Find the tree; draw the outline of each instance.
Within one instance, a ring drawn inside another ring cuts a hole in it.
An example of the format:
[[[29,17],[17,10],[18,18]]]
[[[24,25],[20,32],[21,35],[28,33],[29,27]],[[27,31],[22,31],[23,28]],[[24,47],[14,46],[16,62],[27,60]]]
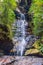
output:
[[[40,50],[43,55],[43,0],[32,0],[32,1],[29,13],[32,15],[32,19],[33,27],[33,33],[41,38],[38,40],[40,42],[35,41],[38,42],[34,45],[38,47],[38,50]],[[39,47],[40,47],[41,48],[39,48]]]
[[[14,9],[15,10],[17,6],[17,4],[15,0],[0,0],[0,50],[3,50],[5,54],[9,54],[10,51],[13,47],[14,46],[12,40],[12,34],[13,36],[12,29],[12,25],[15,19]]]
[[[32,0],[32,4],[31,5],[29,13],[30,12],[32,16],[32,22],[34,26],[33,29],[34,34],[41,36],[43,35],[43,0]]]
[[[0,24],[6,25],[9,29],[7,30],[10,30],[10,35],[9,36],[13,34],[11,33],[12,31],[11,32],[12,24],[13,23],[15,19],[15,15],[13,10],[15,10],[17,6],[17,4],[15,0],[0,0]]]

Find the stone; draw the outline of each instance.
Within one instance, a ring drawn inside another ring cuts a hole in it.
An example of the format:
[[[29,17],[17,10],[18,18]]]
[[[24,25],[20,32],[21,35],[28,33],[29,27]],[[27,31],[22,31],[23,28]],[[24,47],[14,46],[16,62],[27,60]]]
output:
[[[42,63],[38,62],[36,63],[31,64],[33,65],[42,65]]]

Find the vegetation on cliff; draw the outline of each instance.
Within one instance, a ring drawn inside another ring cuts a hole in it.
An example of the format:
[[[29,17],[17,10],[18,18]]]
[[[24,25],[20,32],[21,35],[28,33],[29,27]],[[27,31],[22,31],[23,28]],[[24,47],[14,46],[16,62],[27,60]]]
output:
[[[9,37],[12,36],[12,32],[11,27],[12,29],[12,23],[14,22],[15,18],[14,10],[16,9],[17,5],[16,1],[14,0],[1,0],[3,1],[0,0],[0,24],[5,25],[7,26],[9,31],[10,31],[9,36]]]
[[[32,18],[31,16],[32,20],[31,19],[32,26],[32,30],[33,34],[39,37],[39,40],[35,42],[33,46],[37,49],[43,54],[43,0],[32,0],[32,1],[29,12],[27,13],[31,14]]]
[[[14,0],[0,0],[0,50],[3,50],[5,54],[9,54],[10,51],[13,47],[14,46],[12,40],[13,33],[12,32],[12,25],[15,19],[15,15],[14,10],[16,9],[17,5],[16,1]]]

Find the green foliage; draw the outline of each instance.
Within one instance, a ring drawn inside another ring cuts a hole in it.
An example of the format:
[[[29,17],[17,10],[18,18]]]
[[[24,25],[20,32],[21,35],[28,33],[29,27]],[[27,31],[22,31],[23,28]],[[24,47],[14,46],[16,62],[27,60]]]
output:
[[[34,45],[33,43],[34,48],[39,50],[39,52],[43,54],[43,44],[39,41],[41,40],[36,40],[38,41],[35,41]]]
[[[39,49],[42,54],[43,54],[43,44],[40,43],[40,49]]]
[[[41,52],[39,53],[42,53],[43,55],[43,41],[41,43],[41,40],[43,40],[43,4],[43,0],[32,0],[32,1],[29,13],[32,15],[32,19],[33,27],[33,32],[36,36],[37,35],[41,37],[38,41],[37,40],[33,46]]]
[[[0,1],[0,24],[6,25],[8,27],[10,31],[10,35],[12,35],[12,29],[11,31],[12,25],[13,21],[14,23],[15,17],[14,10],[16,9],[17,5],[16,1],[14,0],[3,0],[1,3],[1,0]]]
[[[32,2],[29,13],[32,13],[30,14],[34,17],[32,17],[32,22],[34,25],[33,30],[34,34],[42,36],[43,34],[43,0],[32,0]]]

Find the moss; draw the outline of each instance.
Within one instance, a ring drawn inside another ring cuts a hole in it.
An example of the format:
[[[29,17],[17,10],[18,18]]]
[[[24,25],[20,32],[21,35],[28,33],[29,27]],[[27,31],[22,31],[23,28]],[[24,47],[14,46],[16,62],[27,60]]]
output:
[[[40,40],[37,40],[33,45],[35,49],[39,50],[42,55],[43,53],[43,42],[42,44]]]
[[[31,54],[35,54],[39,53],[39,50],[37,49],[29,49],[31,50],[27,50],[25,53],[25,55]]]

